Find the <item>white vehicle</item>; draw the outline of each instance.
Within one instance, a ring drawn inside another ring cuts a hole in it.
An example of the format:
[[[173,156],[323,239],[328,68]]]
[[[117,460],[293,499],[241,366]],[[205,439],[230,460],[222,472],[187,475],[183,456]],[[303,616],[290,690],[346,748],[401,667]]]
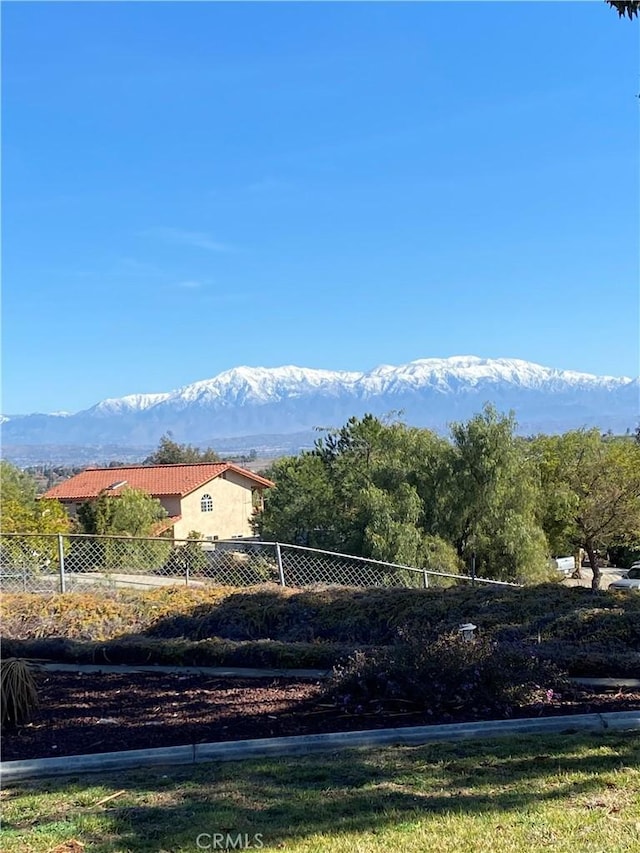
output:
[[[614,591],[640,591],[640,562],[627,571],[619,580],[615,581],[609,585],[608,589]]]
[[[558,557],[552,558],[552,563],[554,564],[558,571],[566,575],[572,574],[575,570],[575,559],[572,555],[571,557]]]

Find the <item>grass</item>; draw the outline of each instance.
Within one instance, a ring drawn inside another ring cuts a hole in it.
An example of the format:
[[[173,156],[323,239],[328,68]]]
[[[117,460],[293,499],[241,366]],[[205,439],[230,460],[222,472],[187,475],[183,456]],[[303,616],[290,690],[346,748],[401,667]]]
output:
[[[195,768],[155,769],[101,777],[74,777],[15,785],[3,791],[4,827],[2,845],[3,853],[46,853],[75,838],[88,853],[182,853],[199,850],[195,840],[202,832],[201,845],[212,844],[214,833],[229,834],[234,842],[241,833],[258,849],[258,835],[265,851],[286,850],[298,853],[374,853],[437,850],[441,853],[533,853],[548,850],[558,853],[621,853],[640,849],[640,739],[630,736],[573,734],[539,738],[505,739],[377,750],[355,750],[344,753],[293,759],[201,765]],[[119,796],[100,805],[103,799],[115,793]]]

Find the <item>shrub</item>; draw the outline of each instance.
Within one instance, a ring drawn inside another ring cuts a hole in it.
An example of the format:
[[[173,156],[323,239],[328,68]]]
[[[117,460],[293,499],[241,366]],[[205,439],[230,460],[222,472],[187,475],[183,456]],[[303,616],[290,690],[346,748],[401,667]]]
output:
[[[455,630],[460,623],[470,621],[478,625],[480,635],[506,649],[509,643],[533,643],[537,657],[553,660],[574,675],[636,675],[640,650],[640,596],[616,596],[580,588],[565,588],[552,584],[523,589],[467,586],[447,589],[380,589],[318,588],[299,590],[266,584],[251,588],[193,587],[177,584],[146,591],[128,589],[43,595],[25,593],[4,595],[0,601],[0,613],[5,641],[63,638],[87,643],[120,642],[127,634],[158,640],[184,639],[194,642],[217,638],[239,643],[260,642],[334,644],[352,651],[367,646],[389,646],[394,654],[400,634],[410,626],[420,648]],[[17,648],[5,653],[17,657],[52,657]],[[591,662],[598,670],[587,671]],[[609,655],[609,671],[604,665]]]
[[[33,665],[26,660],[15,658],[10,658],[3,661],[0,673],[1,711],[1,725],[15,726],[27,722],[38,705],[38,698]]]
[[[41,595],[25,593],[4,595],[0,601],[0,613],[4,637],[19,639],[50,637],[65,637],[70,639],[105,640],[127,633],[142,632],[152,624],[170,615],[191,612],[196,606],[224,599],[232,591],[219,588],[198,589],[177,585],[144,592],[132,590],[121,590],[110,592],[70,592],[63,594]]]
[[[157,573],[165,575],[177,575],[186,576],[187,572],[193,575],[200,575],[206,573],[208,562],[207,556],[203,550],[200,542],[195,538],[193,533],[190,533],[188,541],[184,544],[177,547],[172,550],[168,558],[160,569],[156,570]]]
[[[559,667],[567,670],[571,676],[598,677],[636,678],[640,672],[640,647],[630,648],[624,645],[612,643],[584,642],[573,643],[565,641],[550,640],[542,642],[536,650],[540,657],[554,663]]]
[[[344,667],[335,668],[330,692],[346,711],[360,712],[368,705],[379,711],[394,703],[407,703],[435,718],[449,719],[461,711],[470,716],[509,716],[515,707],[535,702],[543,702],[557,690],[566,686],[564,674],[553,664],[538,657],[523,643],[504,642],[500,643],[483,638],[467,641],[456,632],[442,635],[429,643],[405,634],[401,642],[390,648],[366,653],[358,651]]]
[[[346,661],[353,652],[353,647],[332,643],[284,643],[266,640],[236,642],[214,638],[197,641],[175,638],[170,640],[131,636],[111,641],[93,643],[57,638],[19,640],[1,639],[0,650],[4,657],[20,655],[66,663],[144,666],[153,665],[244,667],[299,668],[321,669],[329,672],[337,661]]]

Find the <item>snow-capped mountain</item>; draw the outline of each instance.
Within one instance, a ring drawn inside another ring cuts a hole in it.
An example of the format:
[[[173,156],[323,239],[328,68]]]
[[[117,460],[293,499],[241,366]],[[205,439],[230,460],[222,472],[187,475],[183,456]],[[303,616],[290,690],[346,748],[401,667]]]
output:
[[[132,394],[118,399],[108,399],[76,414],[6,416],[3,426],[4,445],[62,444],[71,445],[106,444],[155,445],[161,435],[170,429],[177,441],[214,445],[217,438],[271,434],[277,436],[342,425],[351,416],[369,412],[381,416],[400,409],[404,422],[445,431],[449,422],[467,418],[480,411],[485,402],[493,402],[500,411],[515,411],[521,433],[556,432],[585,426],[620,432],[635,428],[638,420],[640,383],[637,378],[600,376],[551,368],[515,359],[483,359],[471,355],[442,359],[420,359],[401,366],[382,365],[368,372],[342,372],[289,366],[274,368],[239,367],[164,394]]]
[[[97,416],[108,416],[131,412],[142,411],[151,407],[163,401],[169,397],[169,393],[158,393],[154,394],[134,394],[119,398],[109,398],[102,401],[87,411]]]

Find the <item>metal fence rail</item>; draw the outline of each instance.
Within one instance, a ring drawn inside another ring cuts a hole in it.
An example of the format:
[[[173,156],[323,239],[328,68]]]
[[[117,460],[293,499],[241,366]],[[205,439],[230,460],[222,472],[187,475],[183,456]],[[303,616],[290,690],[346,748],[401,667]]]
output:
[[[503,582],[400,565],[349,555],[292,545],[243,539],[212,542],[205,541],[80,535],[0,534],[0,590],[7,592],[49,593],[85,590],[108,590],[118,588],[148,589],[177,584],[190,587],[220,586],[245,587],[266,583],[298,588],[322,585],[334,585],[354,587],[395,587],[418,588],[464,582],[517,586]]]

